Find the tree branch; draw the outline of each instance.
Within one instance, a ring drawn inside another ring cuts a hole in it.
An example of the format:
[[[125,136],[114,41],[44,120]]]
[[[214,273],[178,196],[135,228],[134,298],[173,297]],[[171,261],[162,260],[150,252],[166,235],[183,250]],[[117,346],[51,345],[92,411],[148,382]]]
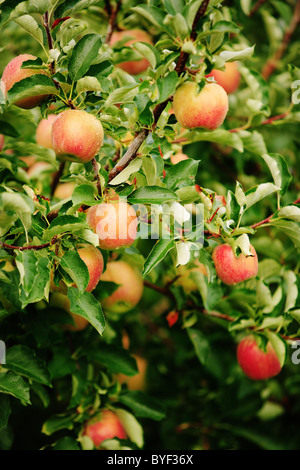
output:
[[[48,10],[43,16],[43,23],[46,33],[48,44],[49,50],[52,50],[53,48],[53,41],[50,29],[49,22],[49,17]],[[50,64],[50,70],[52,74],[54,73],[55,69],[55,63],[53,60]]]
[[[150,132],[150,129],[142,129],[134,139],[127,151],[121,159],[114,168],[110,171],[108,179],[109,182],[123,170],[128,166],[130,162],[136,158],[137,152],[140,147]],[[196,14],[195,18],[193,22],[192,30],[190,38],[194,41],[197,36],[196,28],[199,20],[204,15],[209,4],[209,0],[203,0],[201,5]],[[178,75],[180,75],[185,72],[185,67],[190,54],[181,51],[178,61],[176,65],[175,69]],[[154,130],[159,118],[169,102],[169,98],[162,103],[158,104],[154,109],[153,113],[154,117],[154,123],[151,130]]]
[[[95,156],[92,160],[93,169],[95,174],[96,183],[97,189],[99,195],[102,195],[101,183],[98,168],[98,164],[95,158]]]
[[[273,217],[276,214],[274,213],[268,217],[263,220],[252,225],[251,224],[251,228],[255,229],[260,226],[270,222],[270,221]],[[299,198],[292,203],[292,204],[297,205],[295,204],[300,204],[300,198]]]
[[[259,0],[253,7],[250,12],[249,15],[250,17],[254,15],[263,4],[266,3],[267,0]]]
[[[106,10],[110,19],[109,20],[105,41],[106,44],[109,44],[111,37],[116,26],[116,23],[117,15],[121,8],[122,2],[122,0],[118,0],[115,8],[112,8],[109,0],[106,0]]]
[[[59,168],[57,172],[55,172],[51,186],[51,197],[53,197],[55,191],[62,175],[64,170],[65,164],[65,163],[63,160],[60,164]]]
[[[51,241],[47,243],[39,245],[25,246],[18,246],[7,244],[3,242],[0,241],[0,246],[9,250],[17,250],[21,251],[30,250],[40,250],[48,247],[53,245],[54,244],[58,242],[57,236],[54,236]]]

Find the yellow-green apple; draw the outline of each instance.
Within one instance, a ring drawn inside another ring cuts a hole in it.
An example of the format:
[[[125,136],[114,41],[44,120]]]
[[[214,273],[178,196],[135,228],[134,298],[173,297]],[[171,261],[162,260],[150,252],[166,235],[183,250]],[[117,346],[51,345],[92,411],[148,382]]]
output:
[[[69,109],[60,113],[54,121],[52,125],[52,145],[54,150],[60,159],[83,163],[87,163],[95,157],[101,148],[103,141],[103,127],[99,120],[93,115],[83,110],[77,110]]]
[[[136,238],[137,232],[138,219],[134,208],[125,201],[120,199],[116,199],[106,203],[102,203],[91,207],[87,210],[87,222],[91,229],[98,235],[100,248],[108,250],[113,250],[122,247],[128,247],[133,244]]]
[[[11,89],[14,84],[20,81],[33,75],[40,74],[46,75],[46,71],[39,69],[20,69],[24,61],[35,60],[36,58],[35,56],[28,54],[21,54],[10,61],[6,66],[3,72],[1,80],[1,89],[6,97],[8,91]],[[13,104],[19,107],[25,109],[31,109],[39,105],[45,99],[47,95],[37,95],[23,98]]]
[[[259,346],[253,335],[246,337],[239,342],[237,349],[237,360],[245,375],[254,380],[261,380],[268,379],[277,375],[278,375],[281,370],[281,365],[277,355],[270,341],[268,341],[264,349]]]
[[[53,149],[51,136],[52,130],[52,125],[55,120],[56,120],[57,116],[56,114],[51,114],[46,118],[42,119],[39,123],[36,130],[36,140],[37,144],[43,147]]]
[[[89,324],[88,320],[81,316],[77,314],[71,313],[71,304],[69,298],[64,294],[58,292],[54,292],[51,296],[49,305],[52,307],[56,307],[61,309],[69,313],[72,318],[74,322],[74,325],[70,323],[63,325],[63,329],[70,331],[79,331],[85,329]]]
[[[152,40],[148,33],[142,30],[136,29],[125,31],[117,31],[113,33],[110,42],[111,47],[112,45],[128,37],[130,39],[123,46],[129,46],[137,42],[144,42],[149,44],[153,44]],[[136,75],[146,71],[150,64],[146,58],[142,58],[138,60],[126,61],[116,65],[131,75]]]
[[[185,154],[181,152],[177,152],[176,154],[172,155],[171,155],[170,159],[171,161],[174,165],[184,160],[186,160],[190,158]]]
[[[198,94],[197,89],[197,84],[191,81],[187,81],[177,88],[174,94],[173,107],[176,118],[182,127],[190,129],[197,128],[203,128],[211,130],[218,128],[222,125],[227,114],[229,106],[228,100],[228,96],[224,89],[219,85],[214,83],[204,85],[204,86]]]
[[[108,409],[104,409],[98,413],[85,424],[82,435],[87,436],[92,440],[95,447],[100,448],[103,441],[110,439],[117,438],[122,439],[126,439],[127,437],[125,430],[117,415]]]
[[[58,184],[56,188],[53,196],[57,199],[62,200],[71,197],[75,188],[76,184],[74,181],[69,181],[71,182],[62,183]]]
[[[118,284],[119,286],[110,296],[103,299],[101,303],[104,309],[109,312],[116,313],[124,313],[132,309],[137,305],[141,298],[143,293],[143,280],[139,271],[135,268],[126,262],[121,260],[108,262],[105,271],[101,277],[101,281],[109,281]]]
[[[205,77],[213,77],[218,84],[223,87],[227,94],[233,93],[239,86],[241,78],[241,74],[240,73],[236,62],[225,62],[225,71],[214,69]]]
[[[0,152],[2,151],[4,144],[4,135],[2,134],[0,134]]]
[[[234,285],[254,277],[257,275],[258,269],[258,260],[256,252],[252,244],[250,247],[251,256],[246,256],[241,252],[237,257],[229,244],[223,244],[217,246],[214,250],[212,255],[217,275],[226,285]]]

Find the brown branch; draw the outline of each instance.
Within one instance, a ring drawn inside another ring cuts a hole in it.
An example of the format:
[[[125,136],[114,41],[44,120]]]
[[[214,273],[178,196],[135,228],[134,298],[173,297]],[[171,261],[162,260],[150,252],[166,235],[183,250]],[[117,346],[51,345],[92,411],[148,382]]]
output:
[[[275,212],[268,217],[263,220],[252,225],[251,224],[251,228],[255,229],[260,226],[265,224],[269,223],[271,219],[272,219],[275,214]],[[295,204],[300,204],[300,198],[299,198],[292,203],[292,204],[297,205]]]
[[[50,29],[49,22],[49,17],[48,10],[43,16],[43,25],[45,29],[48,43],[49,50],[52,50],[53,48],[53,41]],[[55,61],[53,60],[50,64],[50,70],[52,74],[55,72]]]
[[[108,180],[109,182],[123,170],[128,166],[130,162],[136,158],[138,150],[150,132],[150,129],[142,129],[134,139],[127,151],[121,159],[109,174]],[[190,38],[194,41],[197,36],[196,28],[199,20],[205,13],[208,6],[210,0],[203,0],[203,1],[197,12],[192,26],[192,30]],[[185,67],[188,59],[190,55],[182,51],[181,52],[175,69],[179,76],[185,71]],[[162,103],[158,104],[154,109],[153,113],[154,117],[154,123],[151,130],[154,130],[159,118],[169,102],[169,98]]]
[[[292,36],[300,20],[300,0],[297,1],[291,22],[289,26],[284,35],[283,40],[281,44],[277,50],[272,58],[268,60],[263,68],[262,73],[263,78],[266,80],[271,76],[276,69],[278,64],[286,50],[288,46]]]
[[[12,250],[17,250],[21,251],[30,250],[40,250],[48,247],[54,245],[58,240],[56,235],[55,237],[53,237],[51,241],[47,243],[39,245],[25,246],[18,246],[7,244],[3,242],[0,242],[0,246],[7,249]]]
[[[116,23],[117,15],[121,8],[122,2],[122,0],[119,0],[115,8],[112,8],[109,0],[106,0],[106,6],[105,10],[106,10],[110,19],[109,20],[105,41],[106,44],[109,44],[111,37],[116,26]]]
[[[98,168],[98,164],[95,158],[95,156],[92,160],[93,170],[94,170],[96,183],[97,189],[99,195],[102,195],[101,183]]]
[[[64,170],[65,164],[65,163],[63,160],[60,164],[59,168],[57,172],[55,172],[51,186],[51,197],[53,197],[55,191],[62,175]]]
[[[267,0],[259,0],[253,7],[250,12],[249,15],[250,17],[254,15],[263,4],[266,3]]]
[[[175,298],[173,294],[170,289],[166,287],[162,287],[152,283],[146,280],[144,280],[144,286],[156,291],[157,292],[168,297],[173,301],[175,301]]]
[[[283,119],[287,116],[288,116],[292,109],[292,105],[290,105],[289,109],[285,112],[281,114],[273,116],[261,122],[260,125],[266,125],[271,124],[276,121],[282,119]],[[249,130],[247,129],[254,127],[258,127],[256,126],[248,126],[250,127],[244,126],[242,126],[240,127],[227,130],[231,133],[236,133],[243,130]]]

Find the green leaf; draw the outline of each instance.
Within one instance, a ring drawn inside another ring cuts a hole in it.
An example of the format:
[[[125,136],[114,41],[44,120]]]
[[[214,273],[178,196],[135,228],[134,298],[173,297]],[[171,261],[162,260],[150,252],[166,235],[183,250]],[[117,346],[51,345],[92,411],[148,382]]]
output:
[[[263,154],[262,157],[265,161],[269,168],[273,178],[275,184],[280,190],[281,195],[285,194],[288,187],[292,180],[292,177],[289,171],[287,162],[282,155],[278,154]]]
[[[271,343],[275,351],[280,363],[281,367],[283,367],[284,363],[285,363],[287,351],[287,347],[285,341],[283,340],[279,334],[269,331],[268,330],[265,334]]]
[[[177,73],[173,71],[166,76],[167,77],[157,79],[157,85],[159,94],[159,98],[157,102],[158,103],[162,103],[172,95],[175,93],[176,86],[179,79]]]
[[[76,439],[72,437],[68,436],[65,436],[61,438],[53,445],[53,450],[57,451],[58,450],[81,450],[79,445]]]
[[[201,363],[201,364],[205,365],[208,359],[210,351],[210,347],[209,343],[207,339],[201,331],[193,328],[188,328],[187,331],[189,337],[194,347],[196,355]]]
[[[243,143],[244,148],[254,154],[260,156],[265,153],[267,152],[266,144],[265,143],[263,137],[260,133],[256,131],[252,132],[246,131],[239,131],[238,135],[241,139]]]
[[[248,47],[242,50],[238,51],[222,51],[219,55],[226,61],[231,62],[229,61],[244,60],[249,58],[253,55],[255,46],[254,44],[252,47]]]
[[[89,91],[101,91],[101,86],[97,78],[89,76],[86,76],[80,79],[79,79],[77,83],[76,90],[78,94]]]
[[[97,331],[101,336],[103,332],[105,327],[105,318],[100,304],[90,292],[84,292],[80,294],[77,288],[71,287],[68,290],[68,297],[71,303],[71,307],[70,308],[71,312],[79,315],[88,320]]]
[[[132,48],[139,52],[140,54],[148,60],[150,64],[153,69],[160,65],[161,60],[160,59],[160,55],[158,51],[155,47],[150,44],[143,42],[135,42],[132,46]]]
[[[62,215],[64,216],[59,216],[52,221],[48,229],[44,231],[43,240],[50,241],[54,236],[59,235],[63,233],[69,232],[73,233],[75,231],[79,229],[84,229],[89,228],[84,220],[78,217],[69,215]]]
[[[69,62],[69,70],[70,78],[74,81],[78,80],[85,75],[85,74],[89,69],[92,63],[96,58],[98,54],[100,48],[102,44],[102,39],[100,35],[95,34],[91,33],[92,34],[87,34],[81,38],[72,51],[72,55]]]
[[[50,270],[48,258],[44,257],[32,250],[27,250],[18,253],[16,260],[18,269],[20,273],[21,283],[22,287],[21,298],[23,307],[30,303],[38,302],[43,299],[48,300],[50,283]]]
[[[261,200],[266,197],[273,193],[278,191],[281,188],[271,183],[263,183],[253,188],[252,188],[245,193],[246,197],[246,205],[247,209]]]
[[[289,205],[291,206],[286,206],[279,210],[278,214],[277,212],[277,217],[282,218],[288,219],[292,220],[296,222],[300,222],[300,207],[298,207],[295,205]]]
[[[83,185],[76,186],[72,194],[72,201],[74,205],[84,204],[87,205],[93,205],[95,202],[95,197],[97,193],[96,187],[88,184],[81,184]]]
[[[12,372],[4,373],[0,373],[0,393],[9,394],[30,405],[29,387],[20,376],[15,374]]]
[[[232,133],[224,129],[219,129],[211,131],[205,131],[199,130],[195,131],[191,131],[186,134],[185,132],[183,136],[187,138],[187,142],[185,144],[193,142],[204,141],[213,142],[221,144],[227,146],[227,145],[236,149],[240,152],[243,152],[244,149],[242,140],[239,135],[239,133]]]
[[[69,18],[60,25],[60,28],[56,36],[57,43],[58,42],[60,42],[61,48],[63,48],[68,45],[68,43],[78,35],[80,34],[88,28],[87,23],[84,22],[78,19],[70,18]]]
[[[105,108],[109,108],[111,105],[121,103],[129,102],[133,102],[133,100],[137,93],[137,89],[139,85],[136,83],[134,84],[130,84],[126,86],[118,88],[111,92],[108,97],[105,101],[104,106],[105,104]]]
[[[90,278],[89,273],[87,266],[81,258],[77,251],[68,251],[64,253],[61,259],[60,265],[63,269],[68,275],[75,283],[80,293],[85,290],[89,283]]]
[[[160,261],[162,261],[171,249],[175,247],[175,242],[172,238],[171,240],[165,239],[161,239],[156,242],[148,256],[145,262],[143,271],[143,275],[144,277],[148,274],[158,265]]]
[[[282,219],[271,219],[269,223],[268,224],[273,226],[279,229],[280,230],[291,239],[294,244],[296,248],[300,248],[300,233],[299,226],[295,222],[289,221]]]
[[[11,414],[11,409],[9,397],[3,395],[1,396],[0,397],[0,431],[5,428],[6,428],[10,414]]]
[[[17,373],[37,382],[50,386],[51,382],[49,371],[42,360],[40,360],[30,348],[24,345],[17,345],[11,347],[7,349],[6,360],[6,367],[12,371]]]
[[[55,19],[61,18],[67,16],[71,16],[75,13],[86,8],[91,6],[99,2],[99,0],[65,0],[61,2],[59,2],[60,4],[57,9],[56,7],[55,14]]]
[[[154,6],[141,5],[136,7],[131,8],[131,10],[139,14],[145,18],[155,26],[159,29],[163,30],[167,30],[164,25],[164,21],[165,15],[163,11],[159,8]]]
[[[142,159],[138,158],[137,158],[133,160],[132,160],[128,166],[123,170],[114,178],[110,181],[110,185],[118,185],[122,183],[127,181],[132,174],[138,172],[142,165]]]
[[[76,415],[68,415],[60,414],[62,415],[57,415],[53,416],[45,422],[44,423],[42,427],[42,433],[43,433],[49,436],[56,432],[61,431],[59,430],[65,429],[72,430],[74,426],[74,419]]]
[[[132,192],[128,197],[128,201],[133,204],[140,204],[138,203],[147,204],[160,204],[164,202],[179,200],[177,194],[169,189],[156,186],[152,186],[150,187],[141,187]]]
[[[0,123],[1,133],[8,136],[14,137],[18,137],[19,135],[19,134],[18,130],[9,123],[1,119],[0,118]]]
[[[14,21],[32,36],[39,42],[43,45],[43,31],[41,27],[35,19],[30,15],[25,15],[15,19]]]
[[[154,420],[159,421],[165,418],[166,414],[161,405],[158,401],[154,399],[150,396],[143,392],[139,391],[129,391],[119,396],[118,401],[126,406],[132,410],[135,416],[143,418],[149,418]]]
[[[91,349],[87,351],[87,355],[89,360],[93,361],[98,362],[108,368],[110,372],[115,373],[120,373],[124,374],[128,376],[135,376],[138,372],[137,366],[135,358],[130,355],[128,351],[122,348],[102,342],[101,342],[96,349]]]
[[[33,96],[54,95],[58,94],[58,91],[53,82],[48,76],[44,74],[39,73],[23,79],[15,83],[12,87],[7,93],[7,98],[10,104],[12,104],[24,98]]]
[[[32,0],[23,1],[15,0],[9,0],[1,3],[1,16],[0,25],[2,26],[6,23],[11,20],[27,14],[36,13],[43,14],[51,8],[51,0],[38,0],[40,1]]]
[[[180,181],[187,180],[196,176],[198,168],[200,162],[201,161],[197,160],[190,159],[179,162],[175,165],[167,168],[166,173],[167,173],[164,182],[168,188],[173,189]]]
[[[114,409],[114,412],[118,417],[129,439],[133,442],[140,448],[142,447],[144,443],[143,434],[143,430],[141,426],[133,415],[127,411],[120,409]]]

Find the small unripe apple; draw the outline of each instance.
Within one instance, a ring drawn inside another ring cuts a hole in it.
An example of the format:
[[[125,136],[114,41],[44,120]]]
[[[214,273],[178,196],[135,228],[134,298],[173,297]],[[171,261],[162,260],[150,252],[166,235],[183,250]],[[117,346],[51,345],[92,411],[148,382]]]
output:
[[[234,285],[254,277],[258,274],[258,260],[256,252],[253,246],[250,244],[250,249],[252,256],[246,256],[241,252],[237,258],[232,248],[229,244],[223,244],[216,247],[213,252],[212,257],[215,267],[217,276],[227,285]]]
[[[153,44],[152,39],[146,31],[135,29],[126,31],[119,31],[113,32],[111,37],[110,44],[112,46],[126,37],[132,37],[123,46],[129,46],[136,42],[144,42],[149,44]],[[132,75],[136,75],[146,71],[150,64],[146,58],[141,58],[140,60],[128,61],[117,64],[117,66]]]
[[[4,69],[1,81],[1,89],[6,97],[8,91],[11,89],[14,84],[20,81],[25,78],[38,74],[42,74],[46,75],[46,71],[39,69],[20,69],[24,61],[35,60],[36,58],[35,56],[28,54],[21,54],[10,61]],[[31,109],[39,105],[45,99],[47,95],[38,95],[24,98],[14,103],[17,106],[24,109]]]
[[[0,134],[0,152],[2,151],[4,144],[4,135],[2,134]]]
[[[94,115],[82,110],[77,110],[69,109],[60,113],[54,121],[52,125],[52,145],[55,152],[59,158],[75,162],[86,163],[93,159],[98,154],[103,142],[103,128],[101,123]]]
[[[117,261],[111,261],[107,263],[106,269],[101,278],[101,281],[109,281],[120,285],[109,297],[105,298],[101,301],[103,308],[109,312],[116,313],[124,313],[134,308],[138,303],[142,297],[144,285],[142,277],[139,271],[126,262],[121,260]]]
[[[266,350],[261,349],[253,336],[248,336],[241,340],[237,348],[237,360],[245,375],[254,380],[261,380],[268,379],[277,375],[281,370],[281,365],[277,355],[270,341],[269,340],[266,346]]]
[[[87,211],[87,222],[90,227],[99,237],[99,245],[101,249],[112,250],[122,247],[128,247],[133,244],[136,238],[137,232],[138,219],[134,208],[124,201],[117,199],[107,203],[104,203],[90,207]]]
[[[47,118],[41,120],[38,125],[36,131],[36,140],[37,144],[43,147],[53,149],[52,141],[51,137],[52,131],[52,125],[58,116],[54,114],[50,114]]]
[[[92,418],[85,424],[83,432],[83,436],[88,436],[93,442],[95,447],[97,448],[101,447],[101,443],[106,440],[116,438],[122,439],[126,439],[127,437],[125,430],[116,414],[109,410],[104,409],[94,417]]]
[[[190,158],[185,154],[181,152],[177,152],[176,154],[170,156],[170,159],[171,161],[174,165],[182,161],[187,160]]]
[[[61,309],[69,313],[73,320],[75,324],[68,323],[62,326],[64,330],[73,331],[80,331],[86,328],[89,324],[88,320],[81,316],[77,314],[71,313],[71,304],[69,298],[64,294],[58,292],[54,292],[51,296],[49,304],[52,307],[56,307]]]
[[[216,129],[222,125],[227,114],[229,106],[228,101],[228,96],[224,89],[219,84],[207,84],[201,89],[200,93],[197,93],[197,83],[189,81],[184,83],[175,92],[173,102],[173,108],[177,120],[182,127],[190,129],[203,127],[203,128],[212,130]]]
[[[241,76],[237,66],[237,62],[225,62],[225,71],[214,69],[205,77],[213,77],[218,84],[223,87],[227,94],[233,93],[239,87]]]

